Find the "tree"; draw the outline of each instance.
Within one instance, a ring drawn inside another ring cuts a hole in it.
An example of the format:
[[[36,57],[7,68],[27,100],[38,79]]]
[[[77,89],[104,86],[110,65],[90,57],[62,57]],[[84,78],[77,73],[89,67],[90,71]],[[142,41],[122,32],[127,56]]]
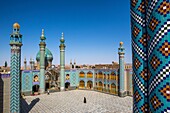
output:
[[[5,67],[7,67],[7,61],[5,61]]]

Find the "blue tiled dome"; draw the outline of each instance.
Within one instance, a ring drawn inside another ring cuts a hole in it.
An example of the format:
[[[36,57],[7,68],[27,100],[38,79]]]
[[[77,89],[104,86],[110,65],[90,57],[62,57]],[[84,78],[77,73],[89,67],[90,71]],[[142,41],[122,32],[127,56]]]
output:
[[[45,49],[45,59],[47,59],[47,61],[52,61],[53,60],[53,56],[50,50],[46,48]],[[38,63],[40,60],[40,51],[39,51],[36,56],[36,59]]]

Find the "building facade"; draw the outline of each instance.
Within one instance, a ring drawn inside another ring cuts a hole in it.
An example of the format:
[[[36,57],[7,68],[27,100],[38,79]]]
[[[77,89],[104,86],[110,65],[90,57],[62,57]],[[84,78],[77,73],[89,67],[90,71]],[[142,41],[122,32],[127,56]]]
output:
[[[55,65],[52,65],[53,56],[51,51],[45,47],[44,52],[43,58],[45,62],[44,63],[44,88],[46,92],[47,90],[54,91],[61,91],[77,89],[82,89],[93,90],[107,93],[121,96],[122,97],[133,94],[132,81],[132,68],[131,64],[125,64],[124,62],[124,58],[125,50],[123,46],[123,42],[120,42],[120,46],[118,50],[119,58],[119,64],[115,62],[112,62],[112,64],[101,64],[93,66],[78,66],[77,67],[75,59],[73,65],[71,60],[70,65],[66,69],[65,64],[65,44],[64,35],[63,32],[60,41],[60,64],[57,68]],[[21,90],[23,95],[30,95],[39,94],[41,93],[39,89],[40,87],[41,81],[40,77],[42,76],[40,70],[42,69],[40,69],[41,50],[38,51],[36,58],[36,63],[34,62],[35,65],[33,66],[30,63],[30,67],[28,66],[23,66],[28,68],[26,70],[25,67],[22,71],[22,75],[21,80],[22,86]],[[45,38],[44,34],[44,30],[43,35]],[[24,65],[26,61],[24,61]]]
[[[44,93],[49,90],[51,92],[71,90],[79,89],[86,90],[92,90],[110,94],[117,95],[123,97],[128,95],[132,96],[133,92],[132,83],[132,64],[124,64],[124,53],[123,42],[120,43],[120,47],[118,52],[119,56],[119,63],[113,62],[110,64],[97,64],[93,66],[91,65],[84,65],[80,66],[76,65],[76,61],[74,59],[74,63],[70,62],[70,65],[66,67],[65,64],[65,46],[66,48],[63,32],[60,41],[60,65],[56,66],[52,64],[53,59],[53,55],[51,51],[47,48],[45,42],[46,38],[44,34],[44,29],[40,37],[40,42],[39,46],[40,50],[37,53],[35,62],[31,57],[29,62],[25,57],[23,64],[25,65],[21,68],[21,62],[20,60],[21,56],[22,36],[19,32],[20,30],[20,26],[17,22],[13,26],[13,32],[10,37],[11,53],[11,67],[1,67],[0,78],[0,107],[0,111],[7,112],[20,112],[20,95],[36,95]],[[119,89],[123,88],[123,90]]]

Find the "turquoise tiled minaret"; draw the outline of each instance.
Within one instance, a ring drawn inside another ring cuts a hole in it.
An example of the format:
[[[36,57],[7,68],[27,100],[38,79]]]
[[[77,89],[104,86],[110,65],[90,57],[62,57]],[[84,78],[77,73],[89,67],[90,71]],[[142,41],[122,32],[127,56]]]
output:
[[[74,58],[74,69],[76,69],[76,60]]]
[[[134,100],[133,111],[135,113],[169,113],[170,109],[170,52],[170,0],[131,0],[131,19],[132,39],[133,71],[134,97],[133,95]]]
[[[34,67],[33,63],[33,60],[34,59],[30,58],[30,68],[32,71]]]
[[[60,40],[60,47],[59,45],[60,49],[60,90],[63,91],[65,90],[65,47],[66,47],[64,43],[65,42],[64,38],[64,34],[62,32],[62,36]]]
[[[72,69],[72,60],[70,60],[70,69]]]
[[[45,52],[46,42],[45,44],[46,37],[44,35],[44,29],[42,29],[42,36],[41,34],[40,40],[41,40],[39,45],[40,49],[40,93],[44,93],[45,91]]]
[[[21,52],[22,40],[22,36],[19,32],[20,28],[20,25],[17,23],[16,22],[13,26],[13,32],[10,36],[11,55],[11,58],[10,73],[11,71],[10,76],[11,76],[10,81],[10,112],[13,113],[19,113],[20,111],[20,71],[21,63],[20,65],[21,59]]]
[[[27,70],[27,62],[25,57],[24,62],[24,70]]]
[[[123,42],[120,42],[120,47],[118,48],[119,60],[119,96],[122,97],[126,95],[125,92],[126,94],[125,89],[125,88],[124,81],[125,83],[124,78],[125,80],[124,71],[124,53],[125,55],[124,50],[125,50],[123,46]]]

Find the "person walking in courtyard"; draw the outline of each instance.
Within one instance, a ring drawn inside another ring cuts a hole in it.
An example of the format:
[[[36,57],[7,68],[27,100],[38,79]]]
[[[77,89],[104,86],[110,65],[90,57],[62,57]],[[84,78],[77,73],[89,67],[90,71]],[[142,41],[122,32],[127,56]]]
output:
[[[86,98],[84,96],[84,103],[86,103]]]

